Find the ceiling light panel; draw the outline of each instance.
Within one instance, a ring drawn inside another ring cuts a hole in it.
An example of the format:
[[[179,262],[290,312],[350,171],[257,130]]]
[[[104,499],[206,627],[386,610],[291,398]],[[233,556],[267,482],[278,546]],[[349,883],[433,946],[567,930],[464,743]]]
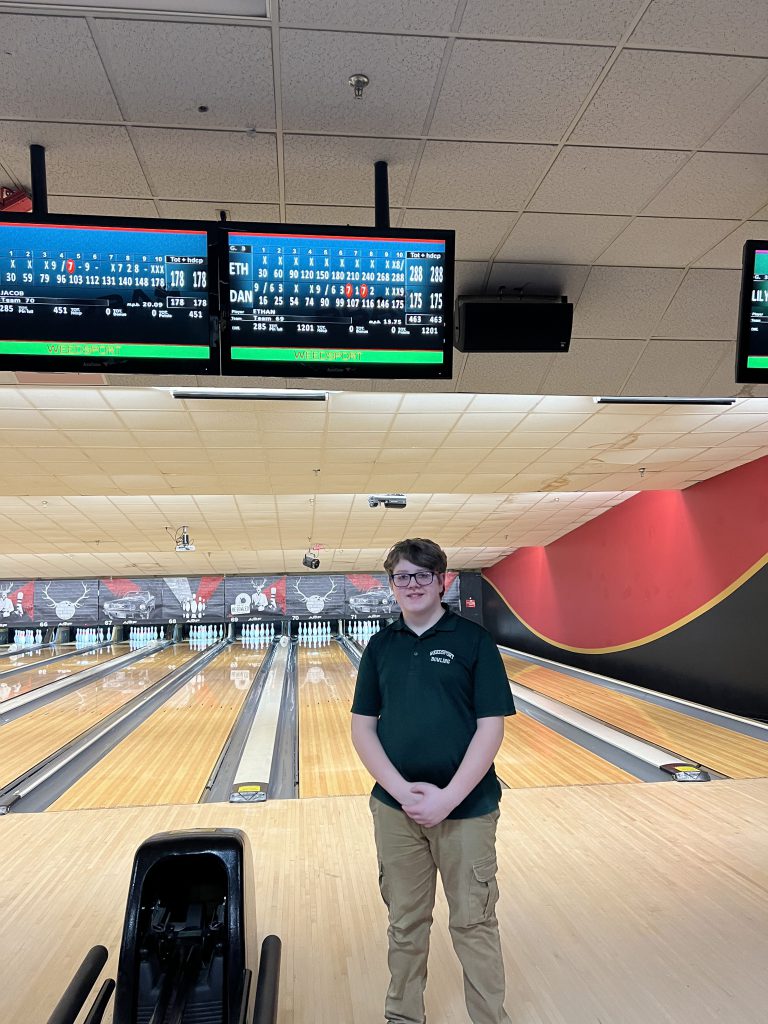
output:
[[[45,13],[120,14],[133,16],[150,15],[169,15],[173,16],[211,19],[230,18],[267,20],[269,0],[129,0],[113,0],[109,3],[94,3],[87,0],[48,0],[48,2],[36,2],[14,5],[35,12]]]

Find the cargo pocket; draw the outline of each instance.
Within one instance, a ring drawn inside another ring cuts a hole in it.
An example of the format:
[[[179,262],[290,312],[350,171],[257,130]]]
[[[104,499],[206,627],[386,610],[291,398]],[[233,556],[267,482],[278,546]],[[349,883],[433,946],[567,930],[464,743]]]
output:
[[[389,910],[390,904],[390,897],[389,888],[385,876],[383,864],[380,860],[378,863],[378,880],[380,892],[384,903]]]
[[[469,906],[469,924],[476,924],[487,919],[492,915],[499,895],[498,884],[496,879],[497,869],[497,862],[494,855],[472,865],[472,877],[470,883]]]

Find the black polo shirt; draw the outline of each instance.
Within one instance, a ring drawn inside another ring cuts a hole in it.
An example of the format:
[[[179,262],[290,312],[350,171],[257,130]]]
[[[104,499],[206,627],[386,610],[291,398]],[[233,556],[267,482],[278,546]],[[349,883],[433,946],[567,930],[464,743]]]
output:
[[[419,637],[408,627],[402,618],[374,635],[363,652],[351,711],[356,714],[378,718],[377,734],[388,757],[407,782],[423,781],[443,788],[452,780],[476,731],[478,718],[512,715],[516,710],[501,656],[490,634],[481,625],[463,618],[446,608],[442,618]],[[491,812],[498,806],[501,790],[493,765],[479,783],[449,815],[451,819],[470,818]],[[400,804],[377,783],[372,796],[397,809]]]

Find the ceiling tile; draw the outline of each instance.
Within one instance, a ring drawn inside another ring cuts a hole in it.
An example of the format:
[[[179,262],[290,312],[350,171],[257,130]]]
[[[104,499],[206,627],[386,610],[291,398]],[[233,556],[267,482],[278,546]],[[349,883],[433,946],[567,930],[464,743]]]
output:
[[[745,241],[752,239],[768,239],[768,220],[764,221],[749,221],[739,227],[731,233],[720,243],[714,247],[695,263],[696,267],[741,269],[743,260],[743,248]]]
[[[285,131],[342,132],[363,132],[369,135],[412,135],[421,133],[446,43],[445,39],[323,31],[319,32],[284,30],[280,32],[280,57]],[[361,98],[356,99],[348,80],[351,73],[360,71],[368,75],[370,82]]]
[[[172,129],[132,128],[130,133],[155,196],[171,199],[205,199],[213,193],[228,201],[251,201],[256,198],[269,202],[277,201],[277,167],[274,135]],[[258,188],[258,196],[253,195]]]
[[[706,150],[750,152],[765,154],[768,150],[768,134],[765,123],[765,111],[768,107],[768,78],[753,91],[723,123],[717,131],[710,137],[702,148]]]
[[[628,222],[628,218],[590,215],[524,213],[519,219],[498,255],[498,260],[513,261],[591,264]]]
[[[62,195],[70,191],[75,195],[141,197],[149,196],[149,189],[141,166],[125,129],[104,125],[0,122],[0,151],[6,164],[16,179],[29,189],[31,177],[29,147],[33,143],[45,146],[47,185],[52,194]]]
[[[738,316],[740,273],[734,270],[691,270],[687,274],[661,321],[653,332],[655,336],[668,338],[735,339]]]
[[[685,267],[727,235],[737,225],[737,221],[637,217],[600,256],[596,262],[602,265],[656,267]]]
[[[295,204],[288,204],[286,208],[286,219],[288,223],[314,225],[338,225],[372,227],[375,223],[375,208],[371,206],[338,206],[332,205],[326,206]],[[401,211],[395,208],[390,208],[390,223],[393,225],[397,223]]]
[[[262,27],[205,24],[96,18],[90,23],[99,51],[125,120],[154,124],[189,125],[200,128],[238,127],[275,128],[270,29]],[[209,107],[207,113],[197,110],[202,105]]]
[[[285,25],[300,25],[320,28],[353,29],[360,31],[390,30],[395,28],[404,32],[441,32],[450,29],[456,7],[456,0],[419,0],[418,4],[402,0],[379,0],[374,4],[362,4],[357,0],[312,0],[311,4],[303,0],[280,0],[279,9],[280,24]]]
[[[757,84],[765,72],[764,62],[758,60],[714,55],[624,50],[617,59],[573,132],[572,139],[575,143],[678,148],[693,148],[703,143],[740,100]]]
[[[455,295],[484,294],[484,283],[488,266],[487,261],[479,261],[473,262],[464,261],[455,263],[454,274],[454,281]],[[454,350],[454,374],[456,373],[458,357],[462,354]]]
[[[718,0],[696,0],[695,10],[677,0],[655,0],[647,9],[630,39],[631,45],[646,46],[660,45],[673,48],[768,56],[768,31],[763,21],[757,16],[760,12],[755,0],[734,0],[725,6]]]
[[[690,160],[643,210],[644,215],[691,217],[715,217],[744,219],[751,216],[765,201],[768,191],[768,156],[745,154],[697,153]]]
[[[158,211],[156,205],[152,200],[111,198],[101,197],[63,196],[49,195],[48,200],[49,213],[94,215],[99,216],[134,217],[154,218],[158,216]]]
[[[642,339],[648,337],[673,294],[680,280],[680,272],[672,270],[637,268],[593,267],[574,312],[573,336],[581,338],[628,338]]]
[[[715,369],[721,358],[722,342],[676,340],[651,340],[646,346],[638,362],[629,376],[623,390],[624,395],[673,395],[684,394],[687,388],[689,394],[696,395]],[[659,429],[673,429],[671,420],[663,428],[659,419]]]
[[[198,219],[219,221],[221,210],[225,210],[227,220],[238,221],[279,223],[280,219],[280,208],[278,204],[246,203],[229,202],[224,206],[214,201],[183,201],[167,200],[156,200],[156,205],[162,217],[186,219]]]
[[[562,151],[540,186],[529,206],[529,210],[568,213],[619,214],[637,214],[684,162],[686,154],[682,152],[578,147],[569,147]]]
[[[495,262],[489,278],[487,292],[494,295],[502,286],[508,293],[517,288],[522,288],[530,294],[567,296],[568,300],[574,304],[578,302],[590,272],[588,267],[569,265],[513,263]],[[514,389],[519,392],[525,393],[524,389]]]
[[[0,94],[3,98],[3,117],[98,120],[120,120],[120,112],[98,56],[87,23],[84,18],[30,17],[24,14],[0,14],[0,36],[3,40],[3,60],[0,64]],[[46,68],[44,75],[30,74],[30,67]]]
[[[416,142],[388,139],[286,135],[284,140],[286,200],[291,203],[314,203],[319,194],[353,205],[374,205],[374,162],[381,160],[388,162],[390,203],[395,207],[401,204],[418,146]]]
[[[470,34],[559,39],[588,40],[594,42],[617,43],[638,9],[636,0],[574,0],[564,5],[560,0],[540,0],[535,4],[520,0],[469,0],[460,27],[461,33]]]
[[[611,53],[609,48],[457,39],[454,45],[430,129],[433,136],[494,139],[510,141],[529,140],[557,143],[573,118]]]
[[[462,260],[481,260],[490,258],[513,222],[514,214],[504,214],[480,211],[473,212],[436,210],[421,210],[413,209],[406,212],[403,222],[404,227],[443,229],[450,229],[456,231],[456,258]]]
[[[599,380],[602,393],[609,394],[619,393],[643,346],[642,342],[612,339],[575,339],[571,341],[569,353],[555,354],[541,388],[550,394],[589,394],[595,390],[595,382]]]
[[[553,356],[543,354],[513,355],[474,354],[468,358],[458,384],[463,391],[485,391],[497,393],[529,393],[538,391],[546,373]]]
[[[409,202],[411,206],[426,209],[442,208],[464,210],[500,210],[515,211],[521,208],[554,153],[554,148],[549,146],[459,142],[428,141],[418,168]]]

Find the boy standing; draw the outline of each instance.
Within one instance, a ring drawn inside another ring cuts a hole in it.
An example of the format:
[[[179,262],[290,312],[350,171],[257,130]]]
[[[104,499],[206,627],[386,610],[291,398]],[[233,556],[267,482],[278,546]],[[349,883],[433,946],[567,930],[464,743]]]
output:
[[[492,764],[504,735],[504,717],[516,711],[499,651],[486,629],[451,612],[442,602],[447,556],[434,541],[410,538],[393,546],[384,562],[401,614],[399,620],[372,637],[361,659],[352,710],[352,739],[361,760],[376,780],[371,799],[382,896],[389,910],[389,964],[391,979],[384,1007],[388,1024],[423,1024],[429,938],[438,870],[448,901],[451,939],[463,969],[466,1005],[472,1024],[511,1024],[503,1006],[505,985],[495,905],[497,900],[495,837],[501,789]]]

